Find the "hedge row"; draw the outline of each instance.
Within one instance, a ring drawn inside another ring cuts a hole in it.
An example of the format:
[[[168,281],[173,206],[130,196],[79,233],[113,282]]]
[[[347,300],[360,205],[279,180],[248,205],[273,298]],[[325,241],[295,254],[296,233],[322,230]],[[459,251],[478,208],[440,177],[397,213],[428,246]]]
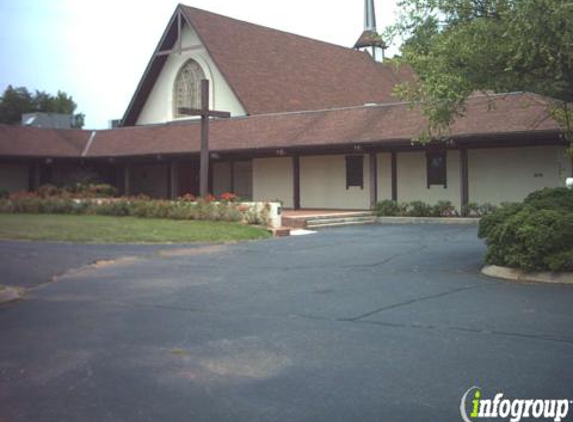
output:
[[[459,214],[454,205],[449,201],[440,201],[436,204],[432,205],[419,201],[414,201],[407,203],[400,203],[390,200],[384,200],[377,204],[375,210],[378,216],[398,216],[421,217],[458,217]],[[463,214],[472,217],[480,217],[492,213],[497,208],[490,204],[479,205],[474,203],[469,203],[466,207]]]
[[[552,189],[548,188],[531,194],[521,203],[505,204],[493,213],[481,219],[478,233],[479,237],[484,239],[488,248],[486,259],[487,264],[515,267],[528,271],[573,271],[573,191],[566,188],[558,188]]]
[[[42,198],[32,194],[13,195],[8,199],[0,199],[0,212],[9,213],[66,214],[79,214],[117,216],[131,216],[145,218],[165,218],[183,220],[204,220],[237,222],[241,221],[251,224],[267,225],[269,216],[269,210],[266,206],[262,211],[258,212],[251,207],[230,201],[217,202],[201,199],[192,201],[184,200],[171,201],[136,198],[94,199],[77,199],[61,197],[48,197]]]

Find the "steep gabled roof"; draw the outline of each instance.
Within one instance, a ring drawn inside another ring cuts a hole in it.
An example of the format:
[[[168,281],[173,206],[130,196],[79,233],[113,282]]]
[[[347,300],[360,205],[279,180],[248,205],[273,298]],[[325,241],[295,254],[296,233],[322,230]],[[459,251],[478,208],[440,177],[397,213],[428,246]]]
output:
[[[187,6],[179,5],[156,51],[172,49],[177,37],[177,16],[180,12],[186,22],[194,28],[203,44],[249,115],[363,105],[367,103],[395,101],[392,96],[393,86],[412,75],[408,70],[397,72],[392,66],[375,63],[368,54],[332,44],[230,18]],[[166,56],[158,56],[154,54],[124,117],[124,125],[133,126],[166,60]]]

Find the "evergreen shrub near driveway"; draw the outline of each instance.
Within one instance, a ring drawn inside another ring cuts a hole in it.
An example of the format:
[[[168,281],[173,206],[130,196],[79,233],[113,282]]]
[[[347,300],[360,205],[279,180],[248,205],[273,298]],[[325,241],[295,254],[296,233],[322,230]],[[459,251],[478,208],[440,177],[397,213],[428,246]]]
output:
[[[488,248],[485,261],[489,264],[519,268],[528,271],[573,271],[573,191],[566,188],[547,188],[530,194],[522,203],[506,204],[491,214],[482,218],[480,222],[478,236],[484,239]]]

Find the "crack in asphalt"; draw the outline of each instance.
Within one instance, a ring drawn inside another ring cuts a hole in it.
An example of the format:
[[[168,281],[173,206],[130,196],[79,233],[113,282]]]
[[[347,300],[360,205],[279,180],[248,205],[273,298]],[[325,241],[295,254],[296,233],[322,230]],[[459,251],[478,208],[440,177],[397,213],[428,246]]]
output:
[[[573,338],[563,336],[533,333],[522,333],[509,331],[491,330],[469,327],[434,324],[413,324],[394,322],[362,320],[363,316],[352,318],[336,318],[324,316],[307,314],[276,314],[252,313],[246,314],[227,312],[216,309],[212,309],[140,302],[111,300],[84,299],[80,301],[88,303],[100,303],[125,307],[154,309],[178,312],[186,312],[210,315],[231,315],[242,318],[289,319],[294,319],[338,323],[345,323],[401,329],[449,332],[457,332],[489,336],[518,338],[526,340],[531,340],[573,345]],[[436,295],[428,296],[387,306],[367,314],[372,314],[395,308],[460,292],[480,288],[478,286],[456,289]],[[41,298],[31,298],[27,301],[46,301],[51,299]]]
[[[428,330],[455,331],[467,333],[504,337],[510,337],[534,340],[553,342],[564,343],[573,345],[573,338],[553,335],[520,333],[516,332],[492,330],[485,330],[476,328],[456,326],[427,325],[421,324],[412,324],[392,323],[380,321],[353,321],[353,323],[388,327],[390,328]]]
[[[335,268],[345,269],[364,268],[369,268],[381,266],[402,256],[416,253],[428,248],[428,245],[422,245],[415,248],[395,254],[381,261],[377,261],[372,263],[336,265],[330,263],[317,265],[311,264],[307,265],[285,266],[251,265],[245,265],[243,268],[251,269],[283,271],[294,271],[310,269]],[[206,264],[206,265],[198,264],[200,265],[193,265],[193,269],[219,269],[219,266]]]
[[[532,340],[564,343],[573,345],[573,338],[554,335],[521,333],[508,331],[490,330],[469,327],[425,324],[414,324],[396,323],[380,321],[365,321],[342,318],[334,318],[315,315],[303,314],[285,314],[281,315],[265,314],[247,314],[240,317],[260,318],[289,319],[297,319],[339,323],[347,323],[380,326],[403,329],[453,331],[484,335],[504,337],[512,337]],[[218,310],[167,305],[156,305],[152,304],[123,302],[123,304],[133,306],[139,306],[164,310],[168,310],[182,312],[189,312],[219,315],[226,313]],[[468,287],[454,291],[446,292],[440,296],[455,293],[461,291],[473,289],[478,287]],[[427,297],[409,302],[413,303],[423,300],[431,299],[431,297]],[[391,306],[387,308],[394,308],[398,306]],[[395,304],[399,306],[402,304]]]
[[[395,254],[381,261],[373,263],[365,264],[354,264],[341,266],[341,268],[362,268],[375,267],[383,265],[395,259],[405,255],[414,253],[419,252],[427,248],[427,245],[422,245],[416,248]]]
[[[467,286],[461,288],[450,290],[436,294],[432,295],[424,296],[406,301],[378,308],[374,310],[355,317],[349,318],[340,319],[340,321],[345,321],[354,322],[374,315],[385,311],[407,306],[424,301],[439,298],[453,294],[461,292],[479,288],[479,286]]]

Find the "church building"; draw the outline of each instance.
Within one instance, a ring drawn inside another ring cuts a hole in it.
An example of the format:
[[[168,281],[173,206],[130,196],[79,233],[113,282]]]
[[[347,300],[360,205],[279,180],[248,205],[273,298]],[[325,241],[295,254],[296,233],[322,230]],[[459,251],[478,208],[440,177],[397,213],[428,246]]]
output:
[[[176,198],[188,193],[196,195],[200,193],[202,120],[186,110],[209,110],[208,190],[215,195],[231,191],[243,198],[261,201],[281,200],[287,209],[368,209],[381,200],[392,199],[401,202],[418,200],[433,204],[441,200],[450,201],[459,209],[470,202],[479,204],[521,200],[531,191],[546,187],[562,186],[572,170],[558,123],[546,111],[552,100],[524,92],[472,96],[467,103],[467,114],[453,125],[449,142],[411,143],[427,124],[420,111],[392,96],[395,85],[415,77],[410,70],[384,63],[384,44],[377,34],[373,0],[365,0],[365,27],[356,44],[348,48],[253,24],[182,5],[176,8],[117,129],[91,131],[0,125],[0,187],[13,191],[34,189],[45,183],[65,185],[78,170],[96,172],[103,181],[113,184],[125,195],[145,194],[157,198]],[[208,95],[202,92],[202,80],[208,80]]]

